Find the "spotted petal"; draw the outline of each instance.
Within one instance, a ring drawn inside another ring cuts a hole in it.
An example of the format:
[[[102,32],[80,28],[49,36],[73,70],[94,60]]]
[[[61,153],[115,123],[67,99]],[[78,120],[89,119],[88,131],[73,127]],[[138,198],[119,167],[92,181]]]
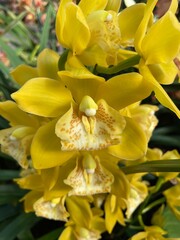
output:
[[[97,112],[95,116],[88,117],[84,114],[79,116],[78,114],[78,110],[71,107],[69,111],[60,118],[56,125],[56,134],[61,140],[62,150],[66,150],[70,151],[75,150],[95,150],[101,149],[116,143],[120,142],[122,132],[125,126],[125,122],[122,116],[115,110],[106,104],[105,100],[100,100],[98,104],[98,108]]]
[[[24,137],[21,139],[13,138],[12,136],[13,132],[17,129],[17,127],[13,127],[11,128],[5,129],[0,131],[0,138],[1,150],[2,152],[7,154],[14,158],[19,164],[22,168],[28,168],[28,158],[30,154],[30,147],[33,135],[29,135]]]
[[[33,206],[35,211],[35,213],[38,217],[39,216],[49,219],[64,221],[67,221],[67,218],[69,215],[65,208],[63,198],[56,199],[51,201],[45,201],[42,197],[35,202]]]
[[[64,181],[65,183],[69,185],[73,188],[69,193],[69,195],[90,195],[99,193],[103,193],[110,192],[112,183],[114,179],[112,174],[99,163],[101,162],[97,159],[94,161],[96,162],[96,166],[93,170],[93,172],[87,170],[83,168],[81,159],[80,161],[79,159],[75,168]]]

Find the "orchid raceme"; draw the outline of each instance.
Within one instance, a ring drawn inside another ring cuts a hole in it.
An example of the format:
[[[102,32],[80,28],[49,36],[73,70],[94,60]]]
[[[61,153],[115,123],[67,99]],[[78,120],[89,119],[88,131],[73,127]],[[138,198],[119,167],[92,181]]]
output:
[[[54,39],[49,43],[46,38],[51,34],[50,22],[54,13],[49,5],[40,43],[33,51],[28,59],[33,65],[22,64],[17,66],[17,58],[11,62],[18,67],[11,69],[10,76],[15,80],[16,92],[9,83],[5,89],[6,77],[2,78],[2,101],[7,94],[8,100],[0,102],[0,145],[2,157],[6,154],[16,160],[18,174],[12,170],[14,181],[23,191],[17,193],[13,199],[13,205],[18,208],[12,214],[16,214],[19,209],[16,202],[16,197],[21,196],[25,212],[31,216],[31,212],[42,219],[57,221],[61,229],[54,229],[41,239],[76,240],[119,239],[130,240],[176,240],[168,229],[168,224],[164,223],[164,212],[168,211],[180,220],[180,184],[179,123],[175,116],[180,117],[178,88],[178,62],[180,50],[180,24],[176,16],[178,5],[177,0],[172,0],[163,16],[156,15],[157,0],[140,1],[129,7],[120,0],[61,0],[57,9],[55,32],[58,41],[52,49],[46,47],[46,43],[53,47]],[[1,171],[0,182],[5,183],[4,177],[11,185],[10,177]],[[0,208],[7,198],[1,196],[5,188],[0,186]],[[23,229],[15,238],[26,237]],[[4,50],[13,58],[9,46]],[[27,237],[35,239],[29,228]],[[7,220],[4,210],[1,218]],[[22,52],[18,52],[19,56],[26,59]],[[1,63],[2,73],[7,72]],[[0,240],[8,237],[0,234]],[[167,107],[176,114],[167,112]],[[5,226],[0,220],[0,229]],[[35,55],[36,66],[32,60]],[[177,106],[171,98],[176,100]],[[12,165],[6,163],[1,166]],[[6,229],[1,232],[8,233]]]

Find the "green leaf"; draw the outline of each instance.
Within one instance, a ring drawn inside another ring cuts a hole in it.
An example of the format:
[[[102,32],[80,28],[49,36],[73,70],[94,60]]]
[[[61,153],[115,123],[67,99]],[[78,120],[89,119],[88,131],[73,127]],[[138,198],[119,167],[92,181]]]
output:
[[[168,236],[166,237],[173,238],[180,237],[180,222],[175,216],[168,206],[164,209],[163,214],[164,219],[163,224],[163,229],[168,232]]]
[[[18,234],[22,232],[22,230],[25,231],[29,231],[29,230],[34,224],[40,220],[40,218],[38,218],[32,213],[26,214],[28,213],[23,213],[11,221],[0,233],[0,239],[3,240],[14,240]]]
[[[0,40],[0,45],[2,50],[6,53],[8,58],[10,61],[12,66],[15,67],[23,63],[19,57],[18,56],[15,50],[16,49],[14,49],[7,44],[1,39]]]
[[[18,234],[18,240],[35,240],[35,239],[32,234],[30,230],[28,231],[29,230],[25,231],[22,231],[22,232]]]
[[[60,229],[56,229],[52,231],[37,239],[38,240],[57,240],[59,236],[63,230],[65,228],[58,228]]]
[[[26,16],[27,12],[28,11],[25,11],[21,13],[17,16],[16,16],[14,20],[10,22],[8,26],[4,29],[3,34],[4,34],[14,28],[20,20],[21,20]]]
[[[130,166],[125,167],[121,167],[121,170],[126,174],[138,173],[147,172],[180,172],[180,159],[176,160],[178,159],[173,160],[173,159],[171,160],[159,160],[149,161],[141,164],[137,164]]]
[[[0,180],[2,181],[11,180],[11,179],[19,177],[19,171],[17,170],[0,170]]]
[[[27,191],[24,190],[19,188],[17,185],[13,184],[9,184],[7,185],[1,185],[0,188],[0,205],[7,204],[5,203],[10,203],[16,201],[17,201],[24,196]]]
[[[17,214],[19,210],[18,207],[15,207],[11,205],[2,205],[4,206],[0,206],[0,222],[5,220],[11,217],[16,215]]]
[[[53,8],[51,5],[51,3],[48,7],[46,18],[44,26],[42,32],[40,40],[40,45],[39,52],[40,52],[45,48],[48,46],[49,35],[50,31],[51,22],[53,14],[54,9]]]
[[[180,148],[180,136],[176,135],[172,136],[174,135],[169,136],[159,135],[154,134],[151,139],[151,144],[156,145],[158,144],[158,146],[164,146],[168,147],[170,146],[176,148]]]

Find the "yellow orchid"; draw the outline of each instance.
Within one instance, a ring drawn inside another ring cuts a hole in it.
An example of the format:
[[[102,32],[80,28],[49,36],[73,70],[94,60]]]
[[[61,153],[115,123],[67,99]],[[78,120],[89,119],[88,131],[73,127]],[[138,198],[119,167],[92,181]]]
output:
[[[130,218],[133,213],[136,209],[144,200],[147,197],[148,193],[148,187],[146,182],[144,181],[142,181],[142,176],[145,174],[132,174],[127,176],[128,179],[130,184],[130,192],[129,196],[126,201],[127,207],[126,214],[127,218]]]
[[[100,217],[99,211],[90,208],[90,204],[87,199],[82,199],[84,198],[72,196],[67,198],[66,201],[67,208],[70,215],[70,221],[66,223],[66,227],[64,231],[62,233],[58,240],[67,240],[65,239],[74,240],[86,240],[88,239],[97,240],[101,238],[101,233],[105,231],[105,226],[103,218]],[[74,212],[78,213],[79,214],[74,214]]]
[[[7,154],[14,158],[22,168],[28,168],[28,167],[30,163],[30,148],[33,137],[38,128],[47,121],[37,116],[30,115],[24,112],[18,108],[17,104],[12,101],[6,101],[0,103],[0,115],[9,121],[10,127],[6,129],[2,130],[0,130],[0,140],[1,150],[2,152]]]
[[[37,60],[37,67],[33,67],[24,64],[20,65],[11,71],[11,75],[16,82],[20,85],[22,85],[29,80],[33,78],[42,77],[50,78],[55,79],[59,79],[58,74],[57,76],[58,68],[58,62],[60,57],[57,53],[50,49],[46,48],[38,55]]]
[[[72,61],[73,67],[69,66],[73,69],[77,66],[76,70],[71,71],[60,71],[59,73],[61,80],[57,81],[47,78],[35,78],[28,81],[16,92],[12,94],[12,98],[16,101],[19,107],[26,112],[49,118],[56,118],[53,121],[40,128],[33,140],[32,149],[32,153],[33,163],[35,168],[47,168],[57,166],[73,156],[77,151],[96,150],[106,148],[111,145],[121,143],[121,137],[127,121],[129,127],[126,128],[124,138],[132,142],[133,133],[135,145],[139,145],[134,150],[134,157],[131,153],[131,159],[138,158],[144,154],[146,150],[147,141],[142,130],[137,127],[138,124],[132,123],[130,119],[125,119],[117,110],[121,109],[149,95],[149,90],[144,90],[144,86],[145,82],[140,74],[134,73],[123,74],[112,78],[107,81],[100,77],[96,76],[91,73],[84,67],[80,64],[76,58],[72,56]],[[126,159],[125,153],[131,151],[122,146],[124,157]],[[136,136],[139,141],[135,140]],[[121,92],[119,95],[119,88]]]
[[[20,178],[14,180],[17,182],[17,183],[21,188],[31,190],[30,192],[26,194],[23,198],[24,203],[25,211],[28,212],[34,211],[37,216],[39,216],[50,219],[56,220],[67,221],[67,219],[69,215],[65,207],[65,194],[64,196],[60,195],[56,198],[50,198],[50,194],[46,194],[50,187],[52,188],[55,184],[57,179],[55,177],[55,172],[57,172],[57,169],[49,169],[48,172],[44,173],[38,173],[34,170],[30,173]],[[48,195],[48,199],[46,195]],[[47,184],[48,181],[48,186]]]
[[[179,208],[180,204],[180,179],[178,179],[180,178],[176,179],[173,181],[177,184],[176,185],[165,191],[162,193],[165,195],[167,203],[170,208],[177,218],[180,219],[180,212],[178,208]]]
[[[140,102],[135,102],[137,103],[132,104],[127,107],[120,110],[120,114],[126,117],[126,127],[122,134],[122,138],[121,145],[111,146],[108,148],[110,153],[122,159],[134,160],[135,158],[135,151],[137,154],[137,158],[135,159],[138,159],[138,155],[140,156],[140,152],[138,153],[138,150],[140,146],[139,143],[137,144],[134,142],[130,142],[126,139],[130,136],[131,136],[137,140],[138,142],[141,141],[142,145],[141,149],[143,149],[144,141],[143,139],[146,138],[147,143],[148,142],[152,134],[152,133],[158,122],[157,117],[156,119],[155,112],[159,109],[155,106],[154,106],[146,104],[141,104],[140,106]],[[126,150],[127,140],[128,142],[129,148],[131,149],[131,153]],[[130,130],[137,128],[136,129],[136,133]]]
[[[166,232],[164,230],[157,226],[148,226],[150,227],[145,227],[145,231],[141,232],[140,232],[136,234],[128,240],[152,240],[150,239],[163,240],[167,239],[170,240],[175,240],[175,238],[166,238],[162,236],[166,234]]]
[[[179,118],[180,116],[180,112],[171,100],[160,84],[171,84],[174,80],[178,72],[178,69],[174,62],[174,58],[177,56],[180,49],[180,25],[174,13],[177,8],[177,1],[173,0],[169,9],[164,16],[156,21],[149,27],[148,26],[149,21],[151,17],[153,10],[157,1],[148,1],[146,7],[145,11],[144,16],[138,28],[135,36],[134,45],[137,52],[141,57],[141,59],[138,67],[140,72],[144,77],[151,85],[153,91],[154,91],[157,98],[165,107],[167,107],[176,113]],[[174,48],[170,48],[171,45]]]
[[[140,102],[136,102],[136,103],[129,105],[128,107],[121,110],[120,113],[124,116],[132,118],[137,122],[138,122],[146,134],[148,142],[152,135],[153,131],[157,125],[158,124],[158,120],[156,116],[155,115],[156,111],[158,111],[158,107],[154,105],[146,104],[140,104]]]
[[[124,210],[126,206],[123,200],[123,199],[120,198],[112,194],[109,194],[106,198],[105,204],[104,206],[105,216],[105,220],[106,228],[109,233],[111,233],[117,221],[120,225],[125,225],[124,215],[123,214],[123,210]]]
[[[129,57],[134,55],[131,51],[125,50],[121,47],[121,31],[119,27],[118,12],[120,5],[121,1],[107,1],[109,0],[97,1],[97,0],[90,3],[88,0],[81,0],[77,6],[72,0],[63,0],[60,4],[56,20],[56,34],[59,41],[64,47],[68,49],[81,60],[83,64],[93,66],[96,64],[103,66],[115,65],[121,58],[121,53],[128,55]],[[69,31],[66,29],[71,29],[72,25],[76,31]]]

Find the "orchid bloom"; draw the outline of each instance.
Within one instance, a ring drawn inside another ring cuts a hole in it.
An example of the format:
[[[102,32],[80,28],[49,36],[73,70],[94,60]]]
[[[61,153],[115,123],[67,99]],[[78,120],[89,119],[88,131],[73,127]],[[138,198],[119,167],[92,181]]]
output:
[[[62,233],[58,240],[67,240],[65,239],[74,240],[97,240],[101,238],[101,233],[105,231],[105,227],[104,220],[100,215],[102,214],[100,210],[100,212],[90,208],[90,204],[87,200],[89,199],[73,196],[66,199],[66,203],[68,211],[70,215],[70,217],[69,222],[66,223],[66,227]],[[78,213],[79,214],[74,214],[74,212]]]
[[[59,71],[60,80],[54,80],[47,78],[34,78],[28,81],[16,92],[12,94],[12,97],[23,111],[48,118],[54,118],[54,120],[39,129],[33,141],[31,150],[33,162],[35,168],[47,168],[56,166],[63,163],[74,155],[77,151],[98,150],[114,145],[120,144],[122,140],[122,135],[127,121],[128,123],[126,130],[125,138],[131,138],[128,142],[132,141],[132,133],[142,140],[136,140],[135,145],[140,144],[140,148],[136,147],[134,153],[136,156],[130,156],[130,159],[138,158],[145,153],[147,141],[142,130],[135,126],[135,123],[125,118],[117,111],[149,95],[149,89],[143,87],[145,82],[140,74],[136,73],[131,73],[119,75],[108,80],[108,81],[91,73],[78,61],[76,57],[72,56],[68,63],[72,63],[69,67],[73,71]],[[131,152],[126,148],[125,150],[123,144],[123,155],[127,152]],[[121,92],[119,95],[119,88]]]
[[[55,178],[55,172],[57,175],[57,169],[48,169],[48,172],[44,173],[37,173],[34,169],[34,172],[27,174],[27,175],[20,178],[14,179],[21,188],[31,190],[31,191],[26,194],[23,198],[22,200],[24,201],[25,211],[28,212],[34,211],[37,216],[40,216],[49,219],[57,220],[66,221],[69,215],[65,207],[65,200],[66,196],[64,195],[60,195],[57,197],[52,197],[52,195],[45,194],[48,190],[54,186],[56,182],[54,179],[59,180]],[[48,176],[48,182],[46,177]]]
[[[161,86],[160,84],[171,84],[174,80],[178,72],[178,69],[174,62],[175,57],[178,55],[180,48],[180,25],[174,13],[177,8],[177,1],[173,0],[169,9],[164,16],[159,19],[155,22],[148,28],[148,23],[151,16],[153,10],[157,1],[148,1],[146,7],[145,13],[143,18],[136,32],[134,45],[137,52],[141,57],[139,65],[139,70],[146,80],[151,84],[152,88],[155,93],[156,97],[160,102],[163,105],[176,113],[177,116],[180,117],[180,113],[178,109]]]
[[[38,128],[43,124],[48,121],[42,118],[28,114],[24,112],[18,108],[17,104],[12,101],[6,101],[0,103],[0,115],[7,119],[9,121],[10,127],[6,129],[0,130],[0,138],[1,150],[2,152],[7,154],[14,158],[19,164],[22,168],[28,168],[30,164],[30,148],[33,137]]]
[[[166,234],[166,232],[164,230],[157,226],[147,226],[149,227],[145,227],[145,231],[141,232],[140,232],[136,234],[128,240],[152,240],[150,239],[163,240],[167,239],[170,240],[176,240],[173,238],[166,238],[162,236]]]
[[[59,42],[66,48],[81,60],[83,64],[90,66],[94,66],[96,64],[103,66],[116,65],[120,58],[124,58],[123,55],[132,56],[136,53],[131,52],[133,51],[124,50],[121,43],[121,31],[119,25],[118,9],[119,10],[121,1],[110,1],[106,0],[98,1],[92,1],[91,3],[87,0],[81,0],[77,6],[72,0],[63,0],[60,4],[56,20],[56,34]],[[73,24],[75,31],[69,31],[66,29],[70,29]]]

